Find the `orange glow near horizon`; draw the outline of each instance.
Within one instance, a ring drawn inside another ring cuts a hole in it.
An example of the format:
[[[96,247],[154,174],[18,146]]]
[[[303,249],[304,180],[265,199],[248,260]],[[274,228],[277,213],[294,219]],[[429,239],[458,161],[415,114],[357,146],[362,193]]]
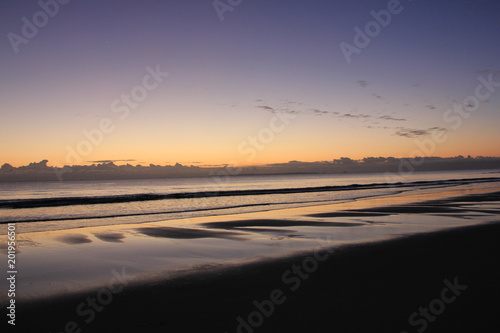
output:
[[[279,132],[270,131],[270,122],[273,118],[272,114],[262,114],[258,120],[249,121],[244,131],[235,130],[238,122],[228,123],[228,129],[222,130],[214,123],[211,128],[202,127],[208,123],[190,123],[189,127],[163,131],[153,124],[149,129],[145,124],[128,123],[116,128],[114,132],[103,136],[98,145],[91,144],[88,138],[79,131],[65,131],[58,133],[52,132],[42,136],[39,129],[33,131],[30,138],[17,141],[15,145],[3,146],[0,163],[8,163],[17,167],[47,159],[52,167],[77,164],[86,165],[105,160],[123,160],[115,164],[172,165],[179,163],[186,165],[218,165],[229,164],[245,166],[285,163],[295,160],[305,162],[329,161],[343,157],[359,160],[365,157],[397,157],[430,156],[451,157],[460,155],[483,156],[500,156],[500,151],[495,143],[500,141],[500,137],[492,124],[485,125],[487,130],[494,134],[487,137],[479,134],[484,130],[476,121],[458,131],[445,131],[446,141],[433,143],[431,134],[411,138],[394,135],[394,130],[370,130],[354,122],[336,121],[323,122],[317,118],[302,116],[296,118]],[[95,122],[89,121],[86,128],[91,129]]]

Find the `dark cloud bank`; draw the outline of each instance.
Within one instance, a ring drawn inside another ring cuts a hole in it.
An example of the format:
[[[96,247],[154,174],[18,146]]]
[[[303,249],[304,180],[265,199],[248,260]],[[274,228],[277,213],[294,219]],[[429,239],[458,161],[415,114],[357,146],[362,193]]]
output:
[[[117,165],[112,162],[107,162],[82,166],[74,165],[61,168],[49,166],[47,160],[30,164],[26,166],[14,167],[6,162],[0,169],[0,181],[52,181],[114,179],[137,179],[183,177],[202,177],[235,175],[304,174],[366,173],[375,172],[396,172],[409,163],[412,158],[376,157],[367,157],[360,160],[354,160],[348,157],[343,157],[329,161],[307,162],[295,161],[258,166],[240,167],[236,166],[232,167],[227,165],[206,167],[200,166],[176,164],[172,166],[161,166],[152,164],[145,166],[128,164],[124,165]],[[415,171],[466,170],[500,169],[500,157],[470,157],[457,156],[452,158],[430,157],[417,158],[418,163],[412,163],[415,167]]]

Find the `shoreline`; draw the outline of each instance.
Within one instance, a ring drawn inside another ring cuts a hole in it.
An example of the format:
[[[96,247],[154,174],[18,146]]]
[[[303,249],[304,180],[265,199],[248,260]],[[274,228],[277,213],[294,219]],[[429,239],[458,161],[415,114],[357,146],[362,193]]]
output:
[[[186,211],[156,212],[148,213],[126,214],[115,214],[103,217],[69,217],[55,218],[50,220],[38,219],[26,221],[23,220],[19,221],[13,220],[0,223],[0,228],[4,228],[9,223],[14,223],[22,225],[22,230],[18,234],[43,232],[60,231],[73,229],[116,226],[122,226],[137,224],[151,224],[165,222],[175,222],[181,220],[197,220],[204,217],[215,217],[234,216],[250,214],[264,214],[275,211],[328,206],[334,206],[351,203],[355,204],[359,202],[376,200],[377,198],[385,200],[389,203],[393,200],[398,203],[401,198],[410,197],[415,197],[414,193],[429,193],[431,197],[434,191],[438,196],[447,192],[451,193],[454,192],[458,193],[475,192],[480,193],[498,188],[500,183],[492,184],[482,182],[473,184],[474,188],[470,188],[471,184],[457,184],[449,186],[424,189],[419,189],[412,191],[404,191],[392,193],[361,196],[352,198],[311,202],[300,202],[276,204],[271,204],[278,207],[268,207],[257,210],[252,210],[240,212],[232,211],[242,206],[234,206],[215,208],[211,209],[203,208]],[[88,221],[101,220],[111,220],[117,218],[133,218],[140,220],[135,222],[123,221],[119,223],[115,221],[108,221],[102,224],[81,224],[77,221],[88,220]],[[164,215],[179,215],[174,217],[142,221],[139,218]],[[212,213],[209,215],[204,215],[182,216],[184,215],[198,212]],[[67,224],[64,228],[58,225],[50,226],[45,226],[54,222],[58,223],[63,222]],[[254,204],[257,206],[266,206],[266,204]],[[37,225],[44,225],[39,231]],[[415,200],[422,200],[420,197]],[[254,205],[246,205],[250,207]]]

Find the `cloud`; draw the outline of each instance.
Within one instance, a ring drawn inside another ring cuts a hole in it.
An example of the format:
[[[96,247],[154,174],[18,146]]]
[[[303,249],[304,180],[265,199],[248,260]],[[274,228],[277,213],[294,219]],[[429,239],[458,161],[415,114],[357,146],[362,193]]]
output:
[[[372,93],[371,96],[378,99],[383,99],[383,96],[380,95],[375,93]]]
[[[43,160],[39,162],[33,162],[29,164],[26,168],[29,169],[33,170],[37,169],[40,170],[44,170],[48,168],[47,164],[48,162],[48,160]]]
[[[357,114],[345,113],[347,114],[343,114],[339,117],[346,118],[352,118],[356,119],[363,118],[371,118],[372,116],[364,114]]]
[[[401,128],[397,131],[396,130],[395,135],[402,137],[410,138],[414,138],[420,136],[430,135],[433,132],[438,131],[443,132],[441,131],[446,131],[446,129],[441,127],[431,127],[433,128],[421,129]]]
[[[229,165],[227,164],[204,164],[202,165],[199,166],[201,167],[215,168],[213,167],[221,168],[226,167]]]
[[[311,109],[312,113],[315,115],[320,115],[318,116],[329,114],[338,115],[339,113],[340,112],[331,111],[327,111],[316,109]]]
[[[360,87],[365,88],[368,86],[368,82],[365,80],[360,80],[356,81],[356,82]]]
[[[406,121],[406,119],[399,118],[395,118],[387,115],[380,117],[375,117],[369,114],[357,113],[357,110],[353,109],[353,111],[349,113],[342,113],[335,111],[323,110],[325,109],[312,108],[304,110],[298,110],[287,108],[287,107],[279,109],[266,105],[259,105],[255,107],[272,113],[276,113],[278,112],[282,113],[298,115],[298,114],[307,115],[322,116],[331,115],[338,118],[351,119],[361,119],[378,118],[386,120],[399,121]],[[301,104],[303,103],[292,102],[288,102],[295,104]]]
[[[312,110],[312,112],[316,115],[320,115],[327,114],[330,112],[321,110],[315,109]]]
[[[430,104],[425,106],[427,107],[427,108],[431,110],[435,110],[436,108],[436,107]]]
[[[275,110],[275,109],[269,106],[261,105],[262,106],[257,106],[257,108],[263,109],[267,111],[271,111],[274,112]]]
[[[282,101],[286,104],[302,105],[304,105],[304,103],[290,100],[288,99],[283,99],[285,100],[280,100]]]
[[[134,162],[137,160],[133,159],[127,159],[123,160],[102,160],[88,161],[86,162],[93,163],[107,163],[124,162]]]
[[[353,113],[344,113],[342,114],[338,112],[332,111],[328,111],[316,109],[310,109],[310,110],[309,114],[313,114],[319,116],[321,116],[329,114],[336,116],[339,118],[356,119],[361,119],[372,118],[372,115]],[[292,111],[292,113],[295,112],[299,113],[299,112],[295,111]],[[305,112],[300,112],[300,113],[304,113]]]
[[[285,109],[276,109],[269,106],[263,105],[255,107],[258,108],[259,108],[272,113],[278,113],[276,112],[282,113],[293,114],[297,114],[304,113],[304,111],[300,111]]]
[[[395,118],[389,115],[384,115],[377,118],[379,118],[380,119],[394,121],[407,121],[407,119],[401,118]]]
[[[281,110],[277,110],[281,113],[285,113],[297,115],[298,114],[305,113],[301,111],[292,110],[282,109]]]

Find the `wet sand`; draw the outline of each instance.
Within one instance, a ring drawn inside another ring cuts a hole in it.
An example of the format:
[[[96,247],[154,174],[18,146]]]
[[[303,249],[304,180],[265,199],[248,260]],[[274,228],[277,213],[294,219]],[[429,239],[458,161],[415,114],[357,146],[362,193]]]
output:
[[[17,314],[18,330],[25,332],[43,331],[52,332],[111,332],[391,332],[497,332],[500,288],[497,284],[500,279],[500,222],[496,222],[500,206],[500,192],[478,193],[451,199],[441,197],[419,202],[403,198],[398,205],[364,207],[360,204],[333,210],[328,205],[311,209],[298,220],[310,228],[321,219],[322,223],[342,223],[331,218],[354,219],[343,223],[362,223],[361,218],[376,224],[405,216],[410,220],[457,219],[486,222],[475,225],[459,227],[453,224],[443,230],[403,236],[391,240],[333,246],[331,242],[320,243],[313,249],[299,254],[226,265],[206,265],[185,274],[139,281],[128,278],[126,271],[114,271],[106,286],[93,290],[20,303]],[[205,222],[204,229],[157,226],[141,226],[149,237],[165,237],[177,240],[222,237],[221,241],[233,242],[250,230],[254,232],[296,227],[282,212],[271,219],[248,219]],[[94,234],[109,243],[119,244],[125,240],[120,232],[101,232]],[[89,237],[67,237],[66,241],[85,246]],[[353,229],[333,225],[334,230]],[[365,228],[368,224],[354,228]]]
[[[417,325],[410,325],[408,318],[421,307],[427,307],[434,302],[435,316],[431,311],[425,332],[498,332],[500,260],[500,222],[406,237],[401,239],[359,246],[348,246],[333,251],[325,261],[313,263],[314,253],[284,259],[214,270],[154,284],[128,286],[114,296],[101,312],[95,311],[95,317],[88,325],[85,321],[90,315],[80,316],[75,312],[79,304],[86,302],[88,296],[97,298],[98,292],[57,298],[23,305],[19,308],[18,317],[19,327],[23,327],[25,332],[44,331],[61,332],[73,320],[83,332],[252,332],[403,332],[415,332],[423,327],[425,317],[419,315],[414,318]],[[438,303],[445,287],[444,279],[466,290],[449,291],[444,297],[455,301]],[[262,305],[270,316],[256,315],[255,301]],[[271,314],[270,299],[278,301]],[[260,324],[255,328],[241,324],[242,320],[247,323]],[[304,268],[293,273],[293,266]],[[322,259],[328,252],[319,253]]]

